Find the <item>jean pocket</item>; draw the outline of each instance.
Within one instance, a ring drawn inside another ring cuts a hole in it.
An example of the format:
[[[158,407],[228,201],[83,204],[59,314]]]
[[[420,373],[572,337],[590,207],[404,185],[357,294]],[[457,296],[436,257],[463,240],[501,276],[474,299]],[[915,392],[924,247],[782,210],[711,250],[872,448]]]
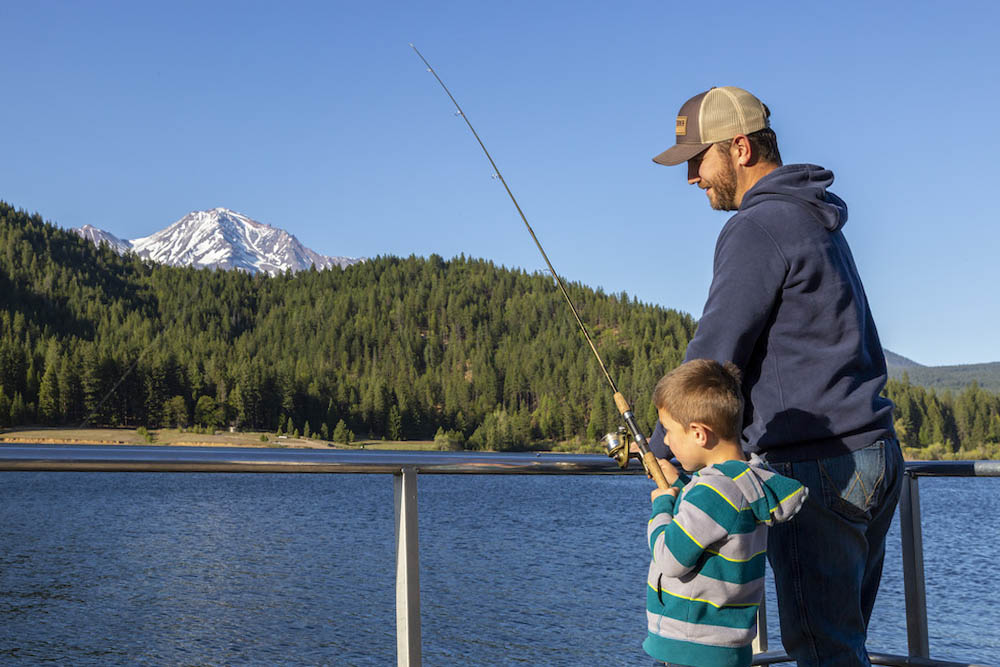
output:
[[[868,520],[872,508],[878,501],[885,476],[885,442],[880,440],[866,448],[839,456],[819,460],[818,463],[824,501],[828,508],[849,519]]]

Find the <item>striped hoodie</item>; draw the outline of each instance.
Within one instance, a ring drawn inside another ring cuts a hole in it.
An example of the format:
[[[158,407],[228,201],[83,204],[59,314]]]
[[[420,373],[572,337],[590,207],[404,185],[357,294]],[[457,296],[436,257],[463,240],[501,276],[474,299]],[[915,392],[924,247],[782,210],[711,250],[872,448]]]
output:
[[[647,534],[652,560],[649,569],[647,591],[648,634],[642,648],[657,660],[699,667],[739,667],[752,664],[751,643],[756,634],[756,614],[763,594],[768,525],[790,519],[801,507],[809,491],[797,481],[772,472],[756,454],[748,462],[735,460],[708,466],[688,477],[682,474],[674,486],[681,487],[677,498],[666,494],[654,499]]]

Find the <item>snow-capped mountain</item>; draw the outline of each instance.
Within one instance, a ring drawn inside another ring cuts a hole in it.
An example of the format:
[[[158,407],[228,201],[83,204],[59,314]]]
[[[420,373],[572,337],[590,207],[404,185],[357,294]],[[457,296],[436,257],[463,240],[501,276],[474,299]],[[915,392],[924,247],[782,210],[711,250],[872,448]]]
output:
[[[194,211],[162,230],[146,237],[124,241],[107,232],[88,225],[73,231],[97,243],[105,241],[120,252],[133,251],[142,257],[170,265],[236,269],[252,272],[262,271],[272,275],[288,270],[299,271],[315,265],[317,269],[354,264],[365,259],[346,257],[331,257],[319,254],[301,244],[292,234],[224,208],[217,208],[207,211]]]
[[[87,224],[81,227],[72,230],[85,239],[92,241],[96,246],[103,242],[107,243],[115,250],[119,253],[123,253],[131,249],[131,244],[129,241],[120,239],[113,234]]]

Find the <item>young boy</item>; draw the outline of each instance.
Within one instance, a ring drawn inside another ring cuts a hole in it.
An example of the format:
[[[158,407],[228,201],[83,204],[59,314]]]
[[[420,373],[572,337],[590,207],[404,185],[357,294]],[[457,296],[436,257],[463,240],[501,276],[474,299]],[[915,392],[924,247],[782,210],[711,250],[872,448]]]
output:
[[[658,381],[653,397],[669,448],[684,470],[694,473],[689,478],[664,459],[659,462],[672,488],[652,491],[652,515],[646,532],[652,556],[648,577],[647,596],[648,635],[642,646],[657,661],[692,667],[743,667],[751,664],[757,610],[763,595],[768,524],[789,520],[801,507],[808,491],[799,482],[774,473],[755,455],[747,462],[740,443],[743,407],[739,369],[734,365],[697,358],[678,367]]]

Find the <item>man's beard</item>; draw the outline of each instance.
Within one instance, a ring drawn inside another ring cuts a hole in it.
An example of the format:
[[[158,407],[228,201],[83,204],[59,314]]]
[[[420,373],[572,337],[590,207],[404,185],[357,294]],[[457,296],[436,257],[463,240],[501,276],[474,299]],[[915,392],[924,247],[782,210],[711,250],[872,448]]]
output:
[[[709,185],[711,190],[709,197],[711,207],[716,210],[727,211],[735,211],[739,208],[736,202],[737,179],[735,170],[731,162],[727,159],[723,161],[724,168],[717,179],[712,181]]]

